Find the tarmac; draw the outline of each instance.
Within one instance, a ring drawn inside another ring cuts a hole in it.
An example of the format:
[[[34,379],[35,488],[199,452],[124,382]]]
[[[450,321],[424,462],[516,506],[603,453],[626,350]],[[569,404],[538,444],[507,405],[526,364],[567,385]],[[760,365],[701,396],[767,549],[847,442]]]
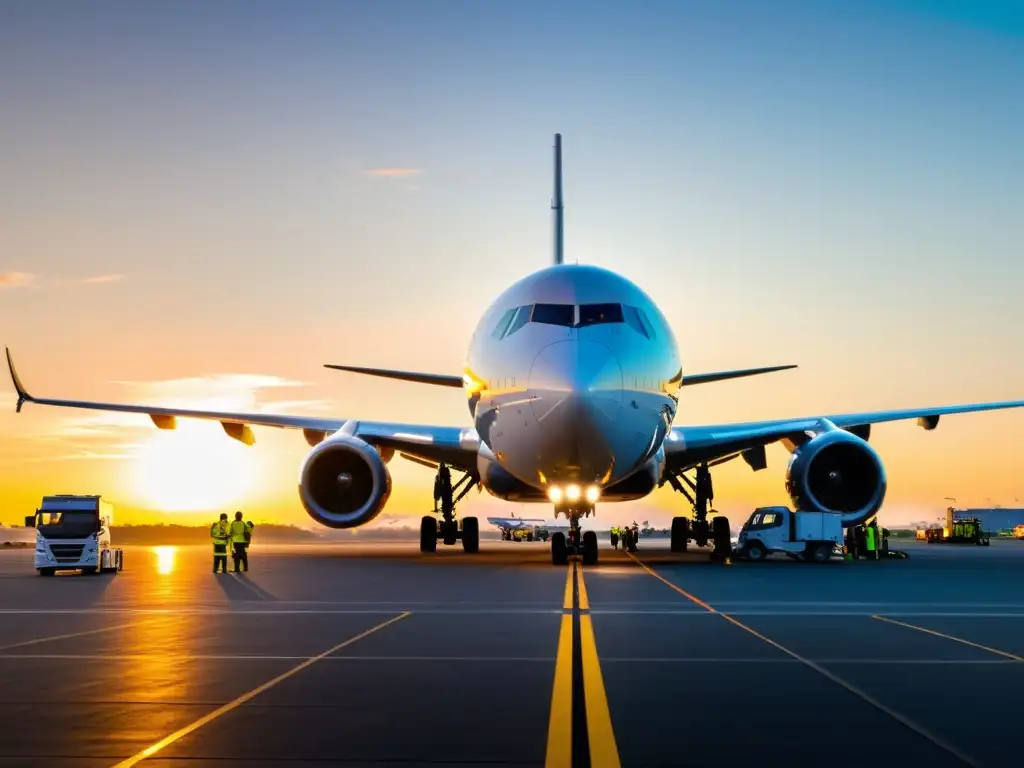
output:
[[[124,571],[116,575],[37,577],[28,549],[0,548],[0,766],[280,766],[322,763],[365,765],[746,765],[775,760],[790,766],[1019,765],[1017,741],[1024,674],[1024,541],[993,541],[992,547],[906,544],[910,559],[816,565],[789,561],[712,563],[705,553],[670,554],[665,541],[642,541],[636,557],[604,549],[598,566],[551,566],[546,544],[485,541],[475,556],[450,547],[422,556],[413,544],[282,546],[252,545],[250,573],[213,575],[208,547],[127,548]]]

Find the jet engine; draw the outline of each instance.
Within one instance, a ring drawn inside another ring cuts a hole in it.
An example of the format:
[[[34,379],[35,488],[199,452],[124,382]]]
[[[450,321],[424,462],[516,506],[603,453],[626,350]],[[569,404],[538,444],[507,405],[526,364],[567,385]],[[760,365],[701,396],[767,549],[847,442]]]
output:
[[[793,451],[787,471],[786,487],[795,509],[801,511],[841,513],[844,527],[859,525],[874,515],[881,506],[885,496],[887,485],[885,469],[877,453],[866,441],[851,433],[831,426],[829,430],[820,433]]]
[[[391,478],[382,455],[372,446],[359,438],[345,434],[335,434],[314,447],[302,463],[299,474],[299,496],[308,514],[318,522],[330,528],[344,529],[360,526],[374,519],[384,507],[391,492]]]

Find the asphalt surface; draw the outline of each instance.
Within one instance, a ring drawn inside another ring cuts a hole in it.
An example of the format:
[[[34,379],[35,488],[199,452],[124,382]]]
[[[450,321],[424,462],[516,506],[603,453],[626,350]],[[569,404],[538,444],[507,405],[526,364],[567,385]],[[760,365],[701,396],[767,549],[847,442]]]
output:
[[[0,549],[0,766],[206,765],[277,766],[308,763],[460,765],[738,765],[771,760],[793,765],[1019,765],[1016,738],[1024,676],[1024,542],[995,542],[988,548],[909,544],[910,560],[812,565],[788,561],[711,563],[702,555],[671,556],[660,541],[642,542],[637,560],[606,549],[598,566],[553,567],[544,544],[485,542],[474,557],[453,548],[422,557],[413,545],[253,546],[249,574],[212,575],[208,547],[126,548],[124,571],[114,576],[38,578],[31,566],[31,550]]]

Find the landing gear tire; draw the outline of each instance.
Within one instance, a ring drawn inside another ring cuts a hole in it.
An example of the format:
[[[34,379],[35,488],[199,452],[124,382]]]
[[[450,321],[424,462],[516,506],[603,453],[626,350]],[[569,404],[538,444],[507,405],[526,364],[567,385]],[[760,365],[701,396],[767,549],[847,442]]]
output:
[[[731,553],[731,531],[729,521],[725,516],[717,516],[712,519],[711,524],[712,536],[714,544],[714,556],[720,558],[728,557]]]
[[[585,531],[582,537],[582,561],[584,565],[595,565],[598,560],[598,547],[597,536],[594,531]]]
[[[687,551],[690,532],[689,519],[684,517],[674,517],[672,521],[670,544],[670,551],[684,553]]]
[[[746,544],[744,551],[745,558],[751,561],[756,562],[763,561],[768,554],[766,549],[760,541],[754,541]]]
[[[695,544],[699,547],[704,547],[708,544],[709,538],[709,525],[706,519],[701,520],[699,519],[693,522],[692,527],[692,533]]]
[[[463,548],[466,553],[476,553],[479,549],[479,527],[478,518],[474,517],[464,517],[462,523],[462,538]]]
[[[436,552],[437,540],[437,522],[435,518],[431,516],[423,516],[421,520],[420,531],[420,551],[423,553],[431,553]]]
[[[560,532],[556,532],[551,539],[551,549],[552,563],[555,565],[568,565],[568,552],[566,544],[566,539],[564,533]]]

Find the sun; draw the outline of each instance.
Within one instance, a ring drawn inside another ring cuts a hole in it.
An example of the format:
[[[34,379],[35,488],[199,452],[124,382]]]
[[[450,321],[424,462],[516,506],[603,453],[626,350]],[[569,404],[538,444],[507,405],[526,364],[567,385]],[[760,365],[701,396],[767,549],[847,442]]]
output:
[[[177,429],[157,432],[141,446],[135,465],[133,476],[136,493],[156,510],[166,512],[184,512],[207,511],[233,504],[252,491],[259,473],[254,449],[229,438],[214,425],[191,422],[179,422]]]

